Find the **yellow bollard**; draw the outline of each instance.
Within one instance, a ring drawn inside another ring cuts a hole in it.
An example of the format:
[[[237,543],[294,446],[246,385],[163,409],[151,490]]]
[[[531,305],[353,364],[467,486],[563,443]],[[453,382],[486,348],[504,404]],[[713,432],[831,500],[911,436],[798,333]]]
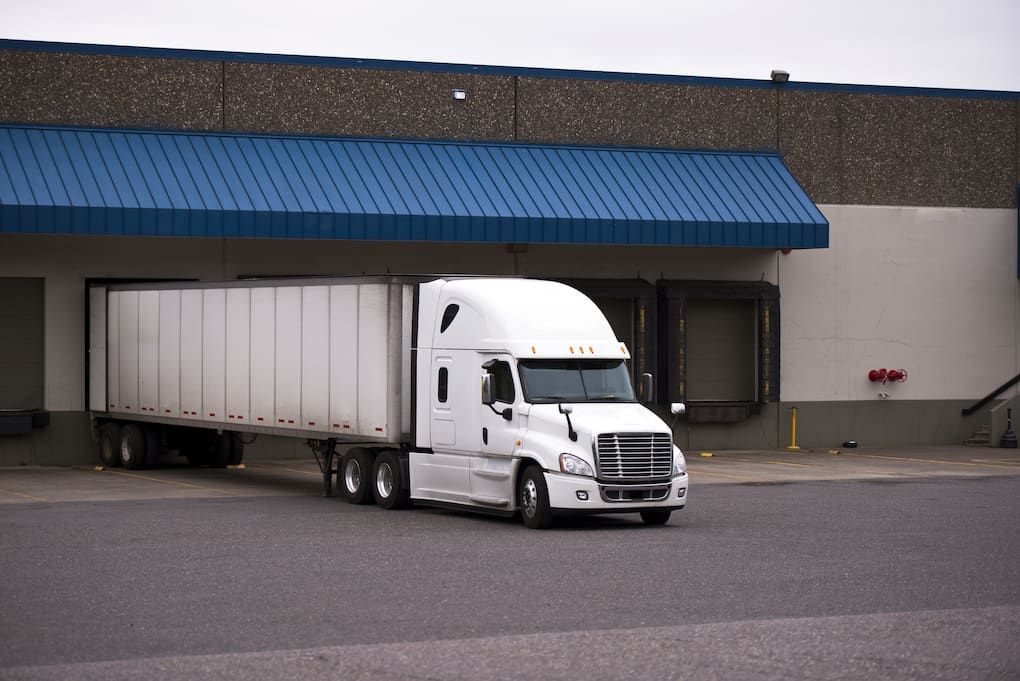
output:
[[[784,449],[789,450],[800,450],[800,447],[796,443],[796,431],[797,409],[794,404],[791,411],[791,444]]]

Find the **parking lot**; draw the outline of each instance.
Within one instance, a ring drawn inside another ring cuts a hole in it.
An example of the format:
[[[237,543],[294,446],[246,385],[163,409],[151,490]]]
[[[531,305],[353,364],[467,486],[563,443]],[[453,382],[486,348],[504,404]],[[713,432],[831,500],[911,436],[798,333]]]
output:
[[[614,679],[636,677],[715,679],[1015,679],[1020,671],[1020,537],[1014,528],[1020,501],[1020,457],[1015,450],[935,447],[842,451],[689,451],[692,496],[687,508],[661,527],[644,527],[636,514],[562,519],[553,531],[531,532],[513,520],[435,509],[394,512],[322,498],[321,478],[313,459],[250,461],[241,469],[190,468],[170,463],[145,472],[82,466],[0,468],[0,669],[0,678],[34,680],[333,678],[358,679]]]
[[[0,504],[47,502],[102,501],[257,496],[315,496],[321,494],[321,475],[311,455],[307,459],[252,461],[240,467],[225,469],[191,468],[184,464],[167,463],[153,470],[132,471],[91,466],[63,467],[20,467],[0,469]],[[716,484],[768,484],[830,480],[903,480],[923,478],[968,478],[1020,475],[1020,450],[949,446],[931,447],[825,450],[689,451],[687,455],[692,487]]]

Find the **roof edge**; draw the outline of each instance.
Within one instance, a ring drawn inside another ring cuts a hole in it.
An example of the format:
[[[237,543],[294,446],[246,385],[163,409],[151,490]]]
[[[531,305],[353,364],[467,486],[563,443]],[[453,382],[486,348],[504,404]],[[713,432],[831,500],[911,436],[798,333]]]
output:
[[[0,50],[10,50],[71,53],[76,54],[182,59],[205,61],[227,61],[427,72],[463,73],[467,74],[628,82],[806,91],[981,99],[1020,100],[1020,92],[1013,91],[882,85],[848,84],[796,81],[777,84],[767,79],[733,78],[512,66],[459,64],[453,63],[265,53],[64,42],[0,38]]]

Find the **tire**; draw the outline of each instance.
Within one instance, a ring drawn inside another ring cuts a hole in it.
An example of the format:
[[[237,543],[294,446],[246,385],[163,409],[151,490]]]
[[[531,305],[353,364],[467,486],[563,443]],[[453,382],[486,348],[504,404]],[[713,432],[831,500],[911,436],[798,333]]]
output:
[[[529,529],[545,529],[552,526],[553,518],[548,496],[548,490],[541,468],[535,465],[530,465],[525,470],[521,478],[518,493],[518,498],[523,522]]]
[[[146,463],[146,436],[141,426],[133,423],[123,425],[121,430],[120,447],[120,456],[122,465],[127,469],[134,470],[143,468]]]
[[[211,467],[218,468],[223,468],[228,465],[232,454],[232,442],[233,438],[230,433],[225,432],[213,437],[210,448],[210,454],[208,459],[208,463]]]
[[[667,523],[671,515],[671,510],[656,510],[652,511],[644,511],[640,512],[640,515],[644,524],[652,526],[660,526]]]
[[[103,466],[110,468],[121,466],[120,447],[121,428],[119,424],[113,422],[103,423],[99,430],[99,457]]]
[[[372,474],[373,491],[377,504],[387,510],[399,509],[407,506],[409,501],[409,490],[401,461],[395,453],[384,450],[377,454]]]
[[[341,487],[349,503],[360,505],[372,503],[374,499],[372,479],[373,463],[373,455],[368,449],[356,448],[349,451],[343,456],[340,475]]]
[[[230,455],[228,459],[228,465],[233,466],[237,466],[242,463],[244,454],[244,443],[238,433],[231,433],[230,436],[231,445],[230,450]]]
[[[159,426],[150,425],[144,428],[146,455],[145,468],[155,468],[163,452],[161,437]]]

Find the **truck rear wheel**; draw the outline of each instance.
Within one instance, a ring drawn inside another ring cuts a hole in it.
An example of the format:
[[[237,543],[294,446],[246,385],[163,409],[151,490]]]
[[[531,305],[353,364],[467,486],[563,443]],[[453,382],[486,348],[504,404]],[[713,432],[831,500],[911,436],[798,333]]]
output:
[[[409,500],[409,490],[403,468],[399,458],[395,453],[385,450],[377,454],[373,472],[374,494],[378,505],[389,510],[407,507]]]
[[[121,428],[120,447],[120,454],[121,462],[125,468],[133,470],[144,468],[146,461],[146,439],[145,434],[139,425],[132,423],[128,423]]]
[[[521,478],[518,494],[522,518],[525,525],[532,529],[545,529],[551,527],[553,519],[549,502],[547,485],[541,468],[535,465],[531,465],[526,468]]]
[[[121,466],[120,449],[120,425],[113,422],[109,422],[104,424],[100,427],[99,434],[99,453],[100,459],[103,465],[110,468]]]
[[[356,448],[347,452],[343,457],[341,469],[341,482],[344,493],[350,504],[370,504],[374,500],[372,486],[373,456],[371,450]]]
[[[663,525],[668,521],[671,515],[671,510],[655,510],[653,511],[644,511],[640,512],[641,520],[647,525],[658,526]]]

